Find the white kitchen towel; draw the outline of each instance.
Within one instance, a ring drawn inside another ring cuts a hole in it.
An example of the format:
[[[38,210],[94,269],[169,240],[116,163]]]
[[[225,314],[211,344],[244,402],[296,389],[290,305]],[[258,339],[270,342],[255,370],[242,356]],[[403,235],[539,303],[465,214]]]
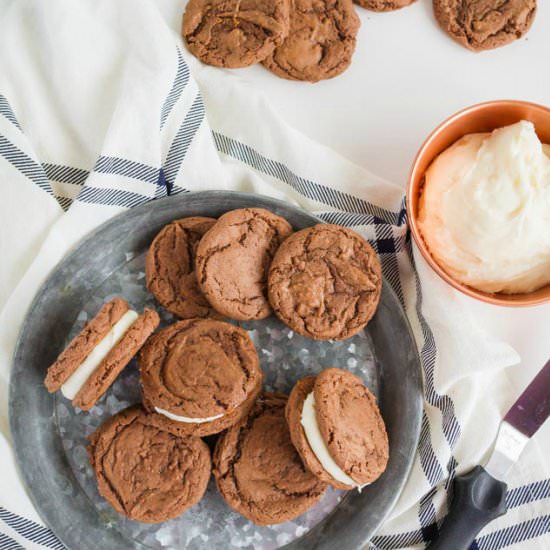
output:
[[[407,311],[421,355],[424,381],[425,402],[420,443],[412,474],[398,503],[371,543],[372,548],[423,548],[437,531],[437,522],[444,517],[451,478],[486,460],[502,415],[521,390],[508,385],[508,369],[523,368],[514,350],[482,333],[454,293],[427,268],[412,247],[407,230],[402,190],[308,139],[282,122],[264,98],[233,74],[202,65],[188,56],[178,36],[165,22],[155,2],[146,0],[14,1],[0,0],[0,258],[0,543],[0,549],[63,548],[62,543],[43,525],[27,496],[16,471],[7,419],[7,398],[11,356],[25,311],[49,271],[83,235],[116,213],[157,198],[193,190],[230,189],[260,193],[291,201],[327,221],[346,225],[365,235],[380,254],[386,279],[392,285]],[[508,514],[488,526],[477,538],[474,549],[541,548],[550,546],[550,471],[535,439],[509,476]]]

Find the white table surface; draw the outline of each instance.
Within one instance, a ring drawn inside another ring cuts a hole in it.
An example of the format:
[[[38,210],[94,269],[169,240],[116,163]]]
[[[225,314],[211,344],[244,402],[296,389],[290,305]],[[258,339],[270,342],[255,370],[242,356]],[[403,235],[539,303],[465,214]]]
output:
[[[344,74],[334,79],[314,84],[294,82],[278,78],[260,66],[233,71],[230,78],[238,77],[264,92],[284,119],[303,133],[337,151],[347,158],[377,174],[404,187],[414,155],[429,132],[444,119],[462,108],[479,102],[496,99],[520,99],[550,105],[550,0],[539,0],[539,10],[532,28],[524,39],[497,50],[475,54],[458,45],[442,32],[434,19],[431,0],[418,0],[415,4],[396,12],[379,14],[358,8],[361,24],[352,65]],[[519,393],[550,356],[550,304],[533,308],[505,308],[483,304],[464,296],[464,300],[475,313],[477,319],[488,333],[511,344],[522,357],[522,369],[514,369],[514,381]],[[160,3],[166,19],[176,31],[181,22],[181,6],[170,0]],[[550,421],[537,436],[550,451]]]

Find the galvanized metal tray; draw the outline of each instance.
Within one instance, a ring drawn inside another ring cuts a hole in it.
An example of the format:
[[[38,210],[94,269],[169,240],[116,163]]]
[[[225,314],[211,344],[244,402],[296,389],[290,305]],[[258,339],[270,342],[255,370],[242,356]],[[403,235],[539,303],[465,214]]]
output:
[[[286,218],[296,230],[319,223],[317,218],[289,204],[257,195],[219,191],[185,194],[154,201],[118,215],[90,234],[56,267],[37,294],[23,324],[15,352],[10,388],[10,422],[20,471],[32,501],[43,519],[70,550],[155,548],[242,548],[264,550],[276,548],[359,548],[369,540],[397,500],[408,476],[418,443],[422,406],[421,375],[419,360],[411,330],[400,303],[385,281],[378,311],[364,332],[345,342],[315,342],[295,334],[273,317],[264,321],[241,324],[249,330],[259,352],[267,389],[288,392],[299,378],[333,366],[346,368],[360,375],[377,396],[390,440],[390,458],[387,470],[379,480],[359,493],[330,490],[316,506],[296,520],[275,526],[258,527],[231,510],[217,492],[212,480],[203,501],[179,518],[155,526],[131,521],[117,514],[99,495],[85,449],[87,436],[109,416],[140,399],[136,364],[130,364],[105,396],[89,413],[74,409],[61,395],[50,396],[43,384],[46,369],[70,339],[112,294],[125,296],[134,308],[157,307],[164,325],[175,320],[156,304],[144,285],[144,256],[152,239],[162,226],[174,219],[194,215],[217,217],[228,210],[244,207],[264,207]]]

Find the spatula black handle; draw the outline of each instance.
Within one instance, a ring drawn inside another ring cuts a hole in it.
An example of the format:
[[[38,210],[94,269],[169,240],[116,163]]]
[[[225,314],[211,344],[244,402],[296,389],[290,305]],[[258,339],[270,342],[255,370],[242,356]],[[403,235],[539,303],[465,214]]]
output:
[[[454,485],[454,493],[449,512],[440,528],[438,538],[429,546],[429,550],[467,550],[470,546],[481,529],[490,522],[506,512],[505,496],[507,489],[507,485],[488,474],[483,467],[478,466],[466,474],[455,478]]]

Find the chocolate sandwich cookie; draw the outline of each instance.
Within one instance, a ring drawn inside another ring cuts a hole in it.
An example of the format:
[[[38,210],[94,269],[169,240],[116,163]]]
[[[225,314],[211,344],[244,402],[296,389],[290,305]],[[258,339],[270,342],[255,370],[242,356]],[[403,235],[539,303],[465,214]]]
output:
[[[206,491],[211,471],[211,459],[208,447],[200,438],[192,436],[183,437],[158,427],[150,421],[157,415],[148,414],[141,406],[133,406],[120,412],[106,421],[89,438],[88,454],[97,479],[99,492],[113,507],[116,511],[133,520],[149,523],[158,523],[177,517],[200,500]]]
[[[173,425],[177,433],[205,436],[223,431],[236,422],[247,413],[260,391],[263,377],[256,350],[246,331],[231,324],[215,320],[195,319],[175,323],[154,335],[142,350],[139,357],[140,375],[144,405],[148,411],[156,412],[163,416],[165,425]]]
[[[321,480],[337,488],[344,489],[360,488],[375,481],[386,469],[389,455],[388,440],[384,423],[377,406],[375,398],[358,377],[347,371],[330,367],[316,377],[310,376],[299,381],[292,390],[286,409],[286,415],[293,444],[307,468]]]
[[[304,513],[321,498],[326,488],[326,484],[319,480],[306,469],[292,444],[284,414],[287,399],[284,395],[273,393],[265,393],[259,398],[249,414],[221,436],[216,445],[213,458],[214,474],[218,488],[226,502],[235,510],[255,523],[261,525],[281,523],[292,519]]]
[[[90,410],[99,399],[103,395],[157,327],[160,320],[158,314],[153,310],[145,309],[142,316],[130,309],[127,302],[120,298],[116,298],[102,306],[99,312],[69,344],[47,371],[45,384],[50,394],[60,389],[66,398],[71,399],[74,406],[86,410]]]
[[[520,38],[529,31],[536,14],[537,6],[536,0],[433,0],[434,14],[441,28],[453,39],[467,48],[476,51],[498,48]]]
[[[372,11],[381,12],[394,11],[400,9],[409,5],[415,2],[417,0],[354,0],[356,4],[364,8]]]
[[[190,0],[187,5],[182,24],[182,33],[190,51],[203,62],[220,67],[235,68],[248,66],[263,61],[283,40],[289,31],[289,0]]]
[[[212,218],[200,217],[191,217],[177,220],[167,225],[157,234],[148,251],[146,261],[146,281],[147,287],[161,305],[175,315],[183,319],[218,316],[217,312],[212,308],[204,296],[197,283],[195,271],[195,253],[199,240],[214,224],[216,220]]]
[[[356,13],[351,0],[294,0],[290,11],[290,31],[283,43],[263,61],[263,65],[282,78],[313,82],[334,77],[341,73],[349,66],[355,48],[357,31],[360,25],[360,20]]]
[[[196,269],[198,282],[207,299],[218,312],[230,318],[238,320],[256,320],[266,318],[271,312],[266,295],[267,272],[272,259],[281,242],[291,234],[292,228],[286,220],[265,209],[257,208],[246,208],[228,212],[220,217],[216,223],[203,237],[199,243],[196,255]]]
[[[293,330],[302,335],[317,340],[342,340],[352,336],[364,328],[374,314],[379,301],[382,283],[381,266],[377,255],[367,241],[353,231],[336,225],[321,224],[294,233],[279,248],[271,264],[268,280],[269,301],[276,315]]]

